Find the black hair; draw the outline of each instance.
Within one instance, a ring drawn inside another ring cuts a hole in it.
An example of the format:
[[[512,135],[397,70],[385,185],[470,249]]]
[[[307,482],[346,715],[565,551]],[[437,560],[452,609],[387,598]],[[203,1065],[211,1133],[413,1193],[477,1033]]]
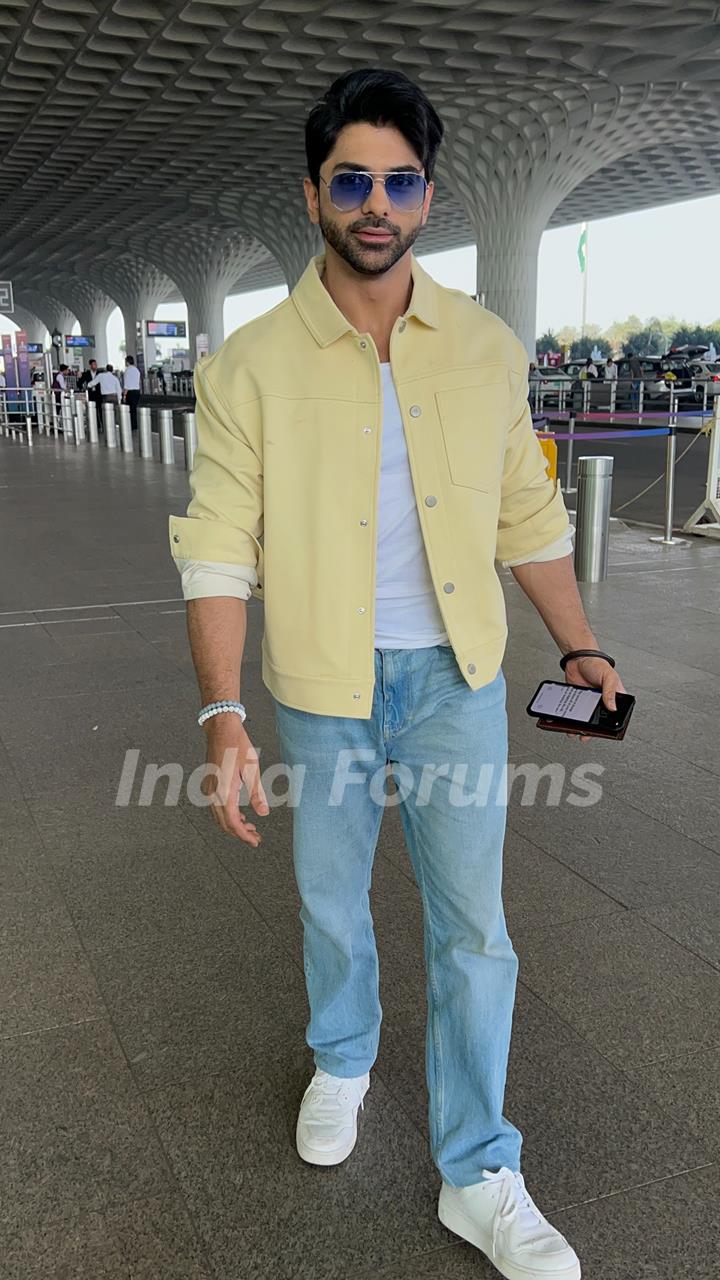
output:
[[[305,141],[309,175],[314,185],[318,188],[320,167],[332,150],[339,134],[346,125],[362,122],[377,125],[393,125],[405,138],[422,162],[427,182],[431,181],[437,154],[444,131],[441,119],[423,91],[400,71],[362,69],[345,73],[333,82],[321,100],[312,109],[305,126]]]
[[[109,372],[113,372],[113,365],[109,362],[106,366],[106,371]]]
[[[125,359],[127,364],[134,365],[134,362],[135,364],[134,357],[131,355],[126,355]]]

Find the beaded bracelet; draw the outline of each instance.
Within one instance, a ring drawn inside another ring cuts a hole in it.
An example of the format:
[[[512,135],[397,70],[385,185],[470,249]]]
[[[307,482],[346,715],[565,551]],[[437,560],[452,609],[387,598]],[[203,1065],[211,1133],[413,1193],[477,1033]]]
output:
[[[229,700],[222,700],[208,704],[202,708],[198,715],[197,719],[198,725],[202,726],[206,720],[216,715],[227,712],[232,712],[240,715],[242,721],[244,722],[246,718],[246,711],[244,705],[240,702]]]

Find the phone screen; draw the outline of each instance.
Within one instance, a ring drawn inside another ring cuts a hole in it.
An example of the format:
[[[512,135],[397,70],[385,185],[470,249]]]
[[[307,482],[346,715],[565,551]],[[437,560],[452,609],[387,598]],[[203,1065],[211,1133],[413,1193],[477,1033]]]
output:
[[[541,686],[531,704],[530,712],[546,717],[555,717],[588,724],[601,699],[602,695],[601,690],[581,688],[559,683],[545,682]]]

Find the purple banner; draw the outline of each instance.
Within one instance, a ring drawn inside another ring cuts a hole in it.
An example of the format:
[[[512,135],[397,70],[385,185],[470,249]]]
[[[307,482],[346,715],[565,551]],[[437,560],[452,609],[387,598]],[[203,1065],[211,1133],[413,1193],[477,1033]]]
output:
[[[15,335],[17,356],[16,361],[18,381],[18,386],[23,387],[30,387],[31,383],[31,375],[27,336],[27,332],[23,330],[19,330]]]
[[[17,380],[17,372],[13,350],[12,334],[2,334],[2,351],[5,368],[5,378],[7,387],[15,387],[18,385]]]

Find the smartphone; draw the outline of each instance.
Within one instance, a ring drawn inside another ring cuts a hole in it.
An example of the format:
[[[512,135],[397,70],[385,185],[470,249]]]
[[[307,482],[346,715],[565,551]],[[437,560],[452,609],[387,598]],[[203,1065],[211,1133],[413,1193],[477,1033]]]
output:
[[[588,736],[604,737],[619,740],[623,740],[635,703],[635,697],[629,694],[617,692],[616,697],[617,708],[614,712],[603,706],[601,690],[555,681],[542,681],[527,708],[527,714],[537,718],[538,728]]]

